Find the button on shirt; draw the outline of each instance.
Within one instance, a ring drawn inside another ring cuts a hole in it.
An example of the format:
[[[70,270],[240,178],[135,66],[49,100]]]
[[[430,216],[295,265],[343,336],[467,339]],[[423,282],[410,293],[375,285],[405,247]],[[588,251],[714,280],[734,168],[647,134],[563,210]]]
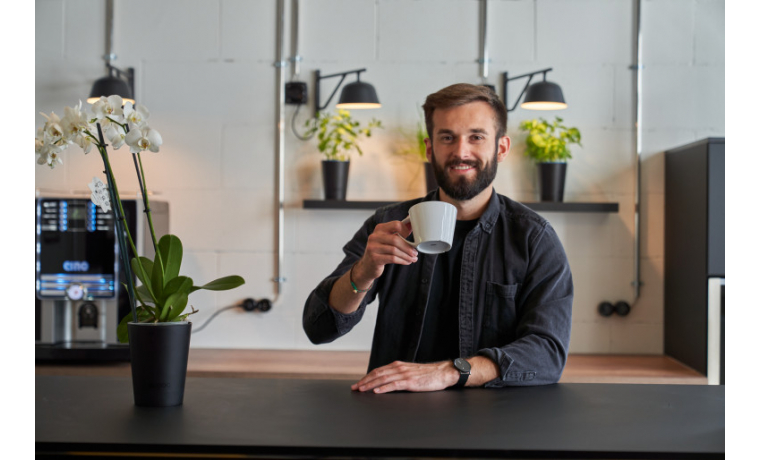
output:
[[[499,365],[499,377],[487,383],[486,387],[549,384],[559,380],[566,362],[570,336],[573,287],[571,272],[563,247],[549,222],[526,207],[494,191],[485,211],[463,241],[459,294],[457,356],[485,355]],[[344,247],[345,257],[333,273],[321,282],[309,296],[304,307],[303,328],[313,344],[331,342],[349,331],[361,320],[369,304],[378,298],[377,317],[368,371],[397,360],[415,362],[423,334],[424,318],[432,290],[441,289],[433,276],[437,255],[420,253],[417,262],[408,266],[389,264],[367,293],[356,312],[344,315],[327,304],[332,285],[363,255],[368,237],[379,223],[405,219],[410,207],[422,201],[438,200],[438,192],[434,191],[422,198],[379,208]]]

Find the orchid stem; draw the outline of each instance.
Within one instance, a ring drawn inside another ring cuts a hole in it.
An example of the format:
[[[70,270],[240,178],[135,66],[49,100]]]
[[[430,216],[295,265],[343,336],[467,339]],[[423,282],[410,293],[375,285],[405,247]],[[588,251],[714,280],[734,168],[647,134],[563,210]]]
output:
[[[100,124],[98,124],[98,133],[100,137],[100,142],[98,149],[104,162],[106,169],[106,177],[108,182],[108,188],[112,203],[116,203],[113,208],[115,214],[117,204],[120,213],[116,216],[115,224],[122,264],[124,266],[128,297],[133,317],[133,321],[137,322],[138,318],[137,313],[133,277],[129,260],[129,256],[126,250],[126,242],[124,238],[125,233],[133,251],[136,255],[136,249],[127,225],[115,180],[106,149],[106,145],[103,138]]]
[[[158,246],[153,224],[152,217],[147,190],[147,185],[145,181],[145,177],[140,155],[139,153],[133,153],[132,155],[136,170],[144,205],[144,211],[147,216],[154,249],[156,255],[156,259],[159,263],[163,274],[164,270],[164,266]]]

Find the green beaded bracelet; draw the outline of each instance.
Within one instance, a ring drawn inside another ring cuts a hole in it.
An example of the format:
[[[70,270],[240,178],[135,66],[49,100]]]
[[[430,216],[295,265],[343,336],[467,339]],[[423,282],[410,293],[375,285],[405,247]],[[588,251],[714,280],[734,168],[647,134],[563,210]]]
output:
[[[350,283],[355,294],[361,293],[365,293],[371,289],[372,285],[367,289],[362,290],[357,287],[352,278],[352,274],[355,263],[351,268],[349,273],[349,277]]]

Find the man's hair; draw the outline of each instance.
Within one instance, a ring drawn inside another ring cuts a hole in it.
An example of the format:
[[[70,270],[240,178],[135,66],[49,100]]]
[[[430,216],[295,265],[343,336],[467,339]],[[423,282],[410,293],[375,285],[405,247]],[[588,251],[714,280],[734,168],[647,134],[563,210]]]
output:
[[[488,103],[494,112],[497,141],[506,134],[507,116],[507,111],[505,106],[493,90],[485,86],[475,85],[463,83],[459,83],[444,88],[435,93],[429,95],[422,107],[423,107],[428,135],[432,139],[434,126],[433,125],[433,114],[436,109],[447,109],[478,101],[482,101]]]

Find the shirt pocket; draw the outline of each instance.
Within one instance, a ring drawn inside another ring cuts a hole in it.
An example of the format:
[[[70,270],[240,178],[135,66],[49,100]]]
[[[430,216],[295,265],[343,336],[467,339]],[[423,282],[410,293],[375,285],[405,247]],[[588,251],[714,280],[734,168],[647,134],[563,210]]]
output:
[[[485,310],[484,315],[485,323],[482,346],[487,347],[491,347],[502,346],[515,340],[517,324],[515,299],[519,289],[520,284],[513,284],[507,285],[490,282],[486,282]]]

